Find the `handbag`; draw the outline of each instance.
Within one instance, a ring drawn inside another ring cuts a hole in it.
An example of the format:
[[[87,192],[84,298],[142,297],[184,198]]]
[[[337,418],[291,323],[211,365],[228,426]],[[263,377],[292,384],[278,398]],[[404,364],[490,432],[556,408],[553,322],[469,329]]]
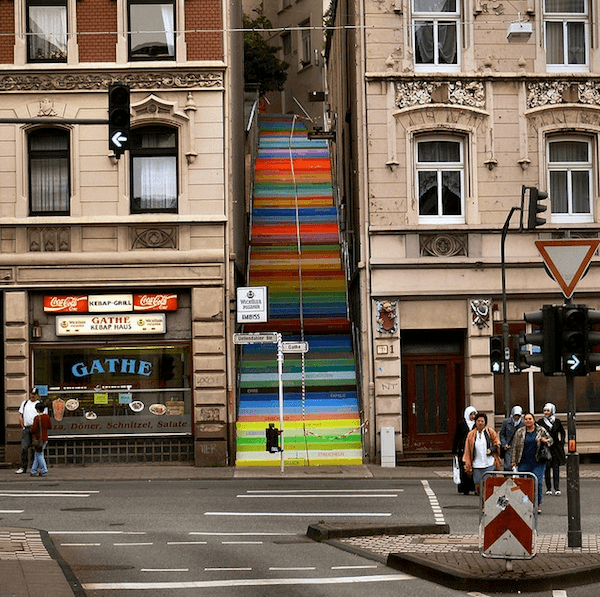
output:
[[[42,435],[42,425],[41,416],[38,416],[39,426],[39,433],[38,437],[32,434],[32,445],[33,449],[37,452],[42,452],[43,450],[44,441]]]
[[[535,457],[537,462],[542,463],[547,463],[552,461],[552,454],[547,444],[541,442],[536,452],[536,456]]]
[[[454,484],[459,485],[461,482],[461,477],[459,465],[458,458],[457,456],[453,456],[453,480]]]

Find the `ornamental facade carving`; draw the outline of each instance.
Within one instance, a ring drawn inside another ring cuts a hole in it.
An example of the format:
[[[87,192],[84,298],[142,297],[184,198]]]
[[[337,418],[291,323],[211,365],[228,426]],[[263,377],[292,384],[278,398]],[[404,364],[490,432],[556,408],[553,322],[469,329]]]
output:
[[[445,257],[460,256],[465,256],[468,254],[467,247],[467,234],[419,234],[420,250],[421,256]]]
[[[527,106],[529,109],[546,106],[558,105],[568,103],[572,104],[577,103],[588,105],[600,105],[600,82],[594,81],[579,82],[557,81],[540,81],[528,83]]]
[[[107,90],[109,85],[117,81],[125,83],[135,90],[154,89],[223,88],[223,73],[219,71],[195,72],[179,72],[157,71],[150,73],[145,72],[135,73],[100,73],[96,74],[84,73],[53,73],[49,74],[37,73],[7,74],[0,76],[0,91],[86,91]]]
[[[452,105],[485,108],[485,90],[483,82],[473,81],[465,82],[461,81],[445,82],[404,81],[395,83],[395,102],[398,108],[405,108],[417,105],[426,105],[436,103],[446,103]]]

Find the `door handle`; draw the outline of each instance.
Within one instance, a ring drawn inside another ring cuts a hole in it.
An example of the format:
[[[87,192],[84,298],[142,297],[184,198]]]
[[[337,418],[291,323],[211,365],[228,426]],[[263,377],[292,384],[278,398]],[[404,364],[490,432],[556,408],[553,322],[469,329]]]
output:
[[[414,401],[412,404],[412,411],[413,415],[416,415],[416,404]]]

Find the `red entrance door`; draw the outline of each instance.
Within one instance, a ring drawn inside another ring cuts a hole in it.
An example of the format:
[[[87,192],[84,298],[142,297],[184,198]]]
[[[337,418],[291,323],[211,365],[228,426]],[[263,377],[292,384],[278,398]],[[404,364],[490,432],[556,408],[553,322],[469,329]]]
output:
[[[441,355],[403,355],[403,446],[405,452],[450,451],[457,418],[457,410],[462,407],[464,400],[464,358],[459,355]]]

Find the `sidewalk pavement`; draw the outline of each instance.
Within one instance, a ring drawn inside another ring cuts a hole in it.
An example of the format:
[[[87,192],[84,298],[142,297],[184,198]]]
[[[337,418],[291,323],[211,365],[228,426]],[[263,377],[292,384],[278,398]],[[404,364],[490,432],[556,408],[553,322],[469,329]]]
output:
[[[582,549],[568,548],[565,535],[542,535],[538,537],[538,553],[532,560],[513,560],[511,570],[507,570],[505,560],[484,558],[479,554],[478,535],[450,535],[448,525],[389,525],[321,524],[310,526],[306,535],[318,541],[325,541],[337,547],[380,562],[418,577],[460,590],[476,588],[490,592],[535,591],[600,581],[600,535],[584,535]],[[276,467],[241,467],[201,468],[175,463],[158,465],[136,464],[69,466],[52,466],[45,480],[57,481],[200,480],[218,480],[264,478],[306,479],[418,479],[451,478],[452,471],[428,467],[402,467],[386,468],[375,465],[339,467],[286,467],[283,473]],[[4,528],[0,527],[0,597],[30,597],[37,594],[46,597],[84,597],[84,592],[44,531],[22,528]],[[21,482],[37,483],[42,478],[32,478],[27,474],[16,475],[14,469],[0,469],[0,483]],[[580,478],[600,478],[600,465],[581,465]]]

